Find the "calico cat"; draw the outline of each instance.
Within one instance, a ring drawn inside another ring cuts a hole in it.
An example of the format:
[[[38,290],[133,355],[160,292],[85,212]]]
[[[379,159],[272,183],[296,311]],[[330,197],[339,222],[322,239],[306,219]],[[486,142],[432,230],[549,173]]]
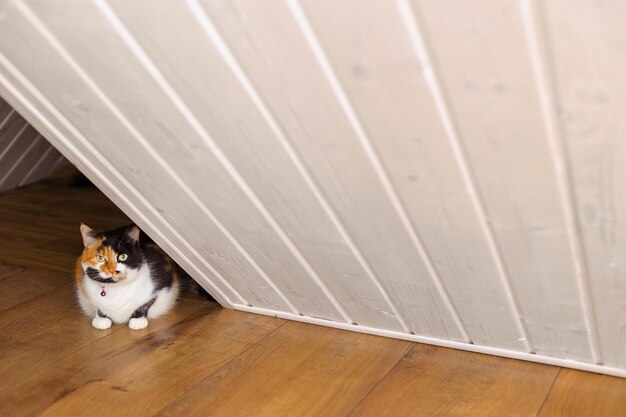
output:
[[[142,329],[148,326],[148,318],[155,318],[168,312],[174,305],[181,289],[181,277],[176,264],[157,246],[152,242],[140,242],[140,229],[134,225],[123,227],[107,232],[95,232],[85,224],[81,224],[80,229],[85,248],[76,263],[76,283],[78,300],[85,313],[93,317],[92,326],[98,329],[107,329],[114,323],[127,323],[131,329]]]

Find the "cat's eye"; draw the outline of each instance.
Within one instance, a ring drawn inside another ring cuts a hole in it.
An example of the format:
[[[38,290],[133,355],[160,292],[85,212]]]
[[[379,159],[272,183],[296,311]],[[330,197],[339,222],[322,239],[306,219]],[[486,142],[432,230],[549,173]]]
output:
[[[98,262],[105,262],[106,258],[104,256],[100,255],[99,255],[95,257]]]
[[[121,254],[118,256],[118,260],[121,261],[125,261],[128,257],[128,255],[126,254]]]

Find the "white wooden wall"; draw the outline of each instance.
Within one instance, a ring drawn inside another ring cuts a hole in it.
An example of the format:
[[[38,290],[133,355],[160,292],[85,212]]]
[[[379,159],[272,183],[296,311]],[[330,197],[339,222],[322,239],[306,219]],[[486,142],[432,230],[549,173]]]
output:
[[[224,306],[365,332],[626,376],[626,192],[626,77],[626,3],[618,1],[444,0],[191,0],[172,2],[145,0],[40,0],[36,2],[0,0],[0,93],[213,294]]]
[[[21,186],[36,182],[49,176],[65,159],[62,155],[7,103],[0,98],[0,192],[5,192]]]

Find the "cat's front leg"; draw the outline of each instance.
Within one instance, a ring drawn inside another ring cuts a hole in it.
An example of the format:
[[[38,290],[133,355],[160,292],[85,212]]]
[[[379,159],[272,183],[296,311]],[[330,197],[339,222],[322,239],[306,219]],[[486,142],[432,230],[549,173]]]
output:
[[[130,319],[128,324],[130,329],[137,330],[143,329],[148,326],[148,322],[147,317],[149,309],[155,301],[156,298],[153,298],[135,310]]]
[[[94,317],[92,321],[92,325],[94,328],[103,330],[111,327],[112,323],[111,319],[106,316],[107,315],[103,313],[99,310],[96,311],[96,316]]]

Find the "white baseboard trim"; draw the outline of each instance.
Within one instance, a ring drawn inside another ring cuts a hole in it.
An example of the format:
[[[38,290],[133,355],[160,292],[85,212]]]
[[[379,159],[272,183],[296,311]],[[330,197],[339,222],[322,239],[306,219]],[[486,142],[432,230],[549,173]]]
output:
[[[445,347],[515,359],[574,369],[619,377],[626,378],[626,370],[619,369],[601,365],[586,363],[578,361],[551,357],[504,349],[433,338],[393,331],[337,322],[266,309],[238,304],[234,304],[234,309],[241,311],[275,317],[345,330],[380,336]]]

